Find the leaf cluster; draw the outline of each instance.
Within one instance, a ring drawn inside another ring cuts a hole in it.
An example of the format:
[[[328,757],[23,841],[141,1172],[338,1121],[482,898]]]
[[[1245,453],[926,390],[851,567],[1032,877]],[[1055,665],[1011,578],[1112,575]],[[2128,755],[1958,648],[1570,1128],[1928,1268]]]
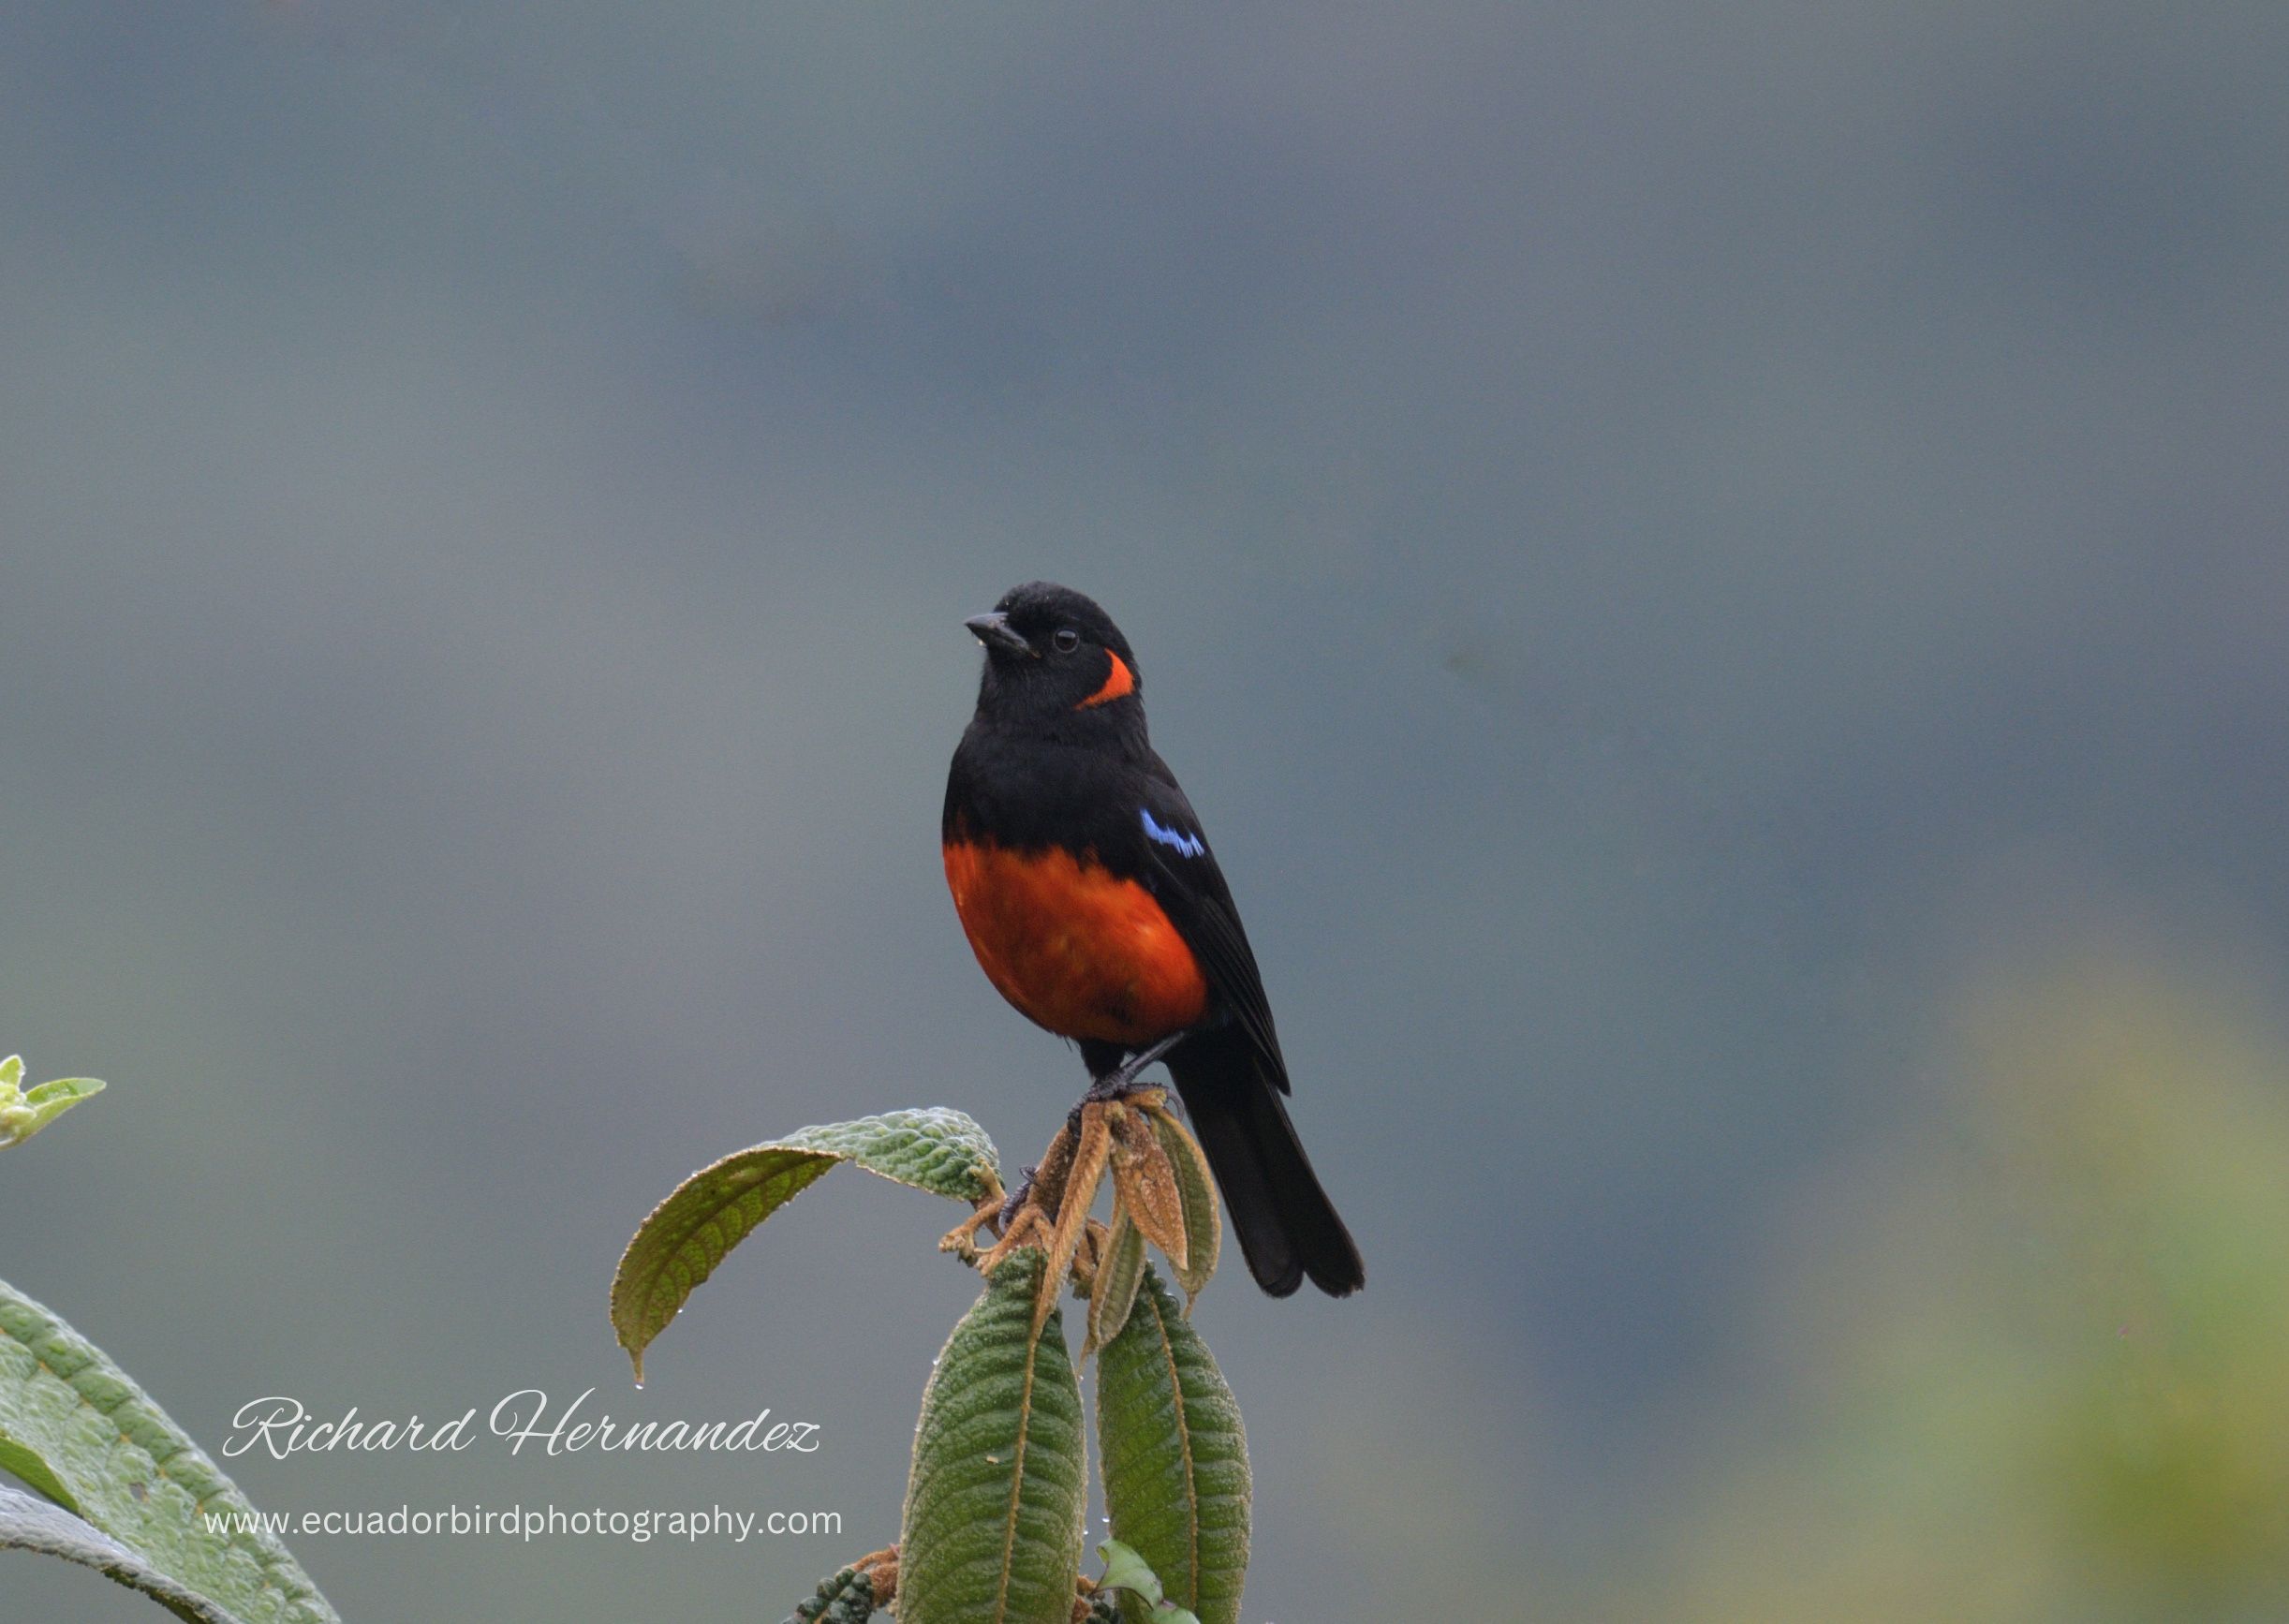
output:
[[[1220,1217],[1204,1153],[1157,1089],[1085,1105],[1072,1114],[1013,1198],[1003,1193],[997,1155],[982,1128],[958,1111],[908,1111],[807,1129],[727,1157],[686,1179],[642,1223],[625,1252],[612,1288],[612,1321],[642,1380],[643,1352],[741,1239],[840,1162],[970,1203],[972,1210],[939,1244],[984,1275],[984,1290],[943,1346],[923,1396],[898,1544],[829,1578],[794,1617],[853,1624],[895,1594],[901,1624],[1058,1624],[1113,1614],[1175,1624],[1236,1624],[1248,1550],[1250,1483],[1244,1431],[1233,1395],[1188,1317],[1220,1252]],[[1099,1362],[1094,1421],[1112,1539],[1103,1579],[1080,1578],[1088,1486],[1088,1430],[1059,1302],[1069,1288],[1088,1304],[1080,1357]],[[1184,1296],[1181,1305],[1148,1258],[1158,1250]],[[1113,1187],[1110,1222],[1090,1216],[1105,1184]]]

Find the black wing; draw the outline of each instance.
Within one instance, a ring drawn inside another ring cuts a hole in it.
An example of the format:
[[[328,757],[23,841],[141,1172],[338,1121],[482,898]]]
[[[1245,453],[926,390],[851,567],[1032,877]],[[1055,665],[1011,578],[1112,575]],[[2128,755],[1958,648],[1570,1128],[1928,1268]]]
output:
[[[1147,772],[1131,780],[1138,788],[1137,834],[1144,879],[1199,961],[1211,988],[1263,1060],[1266,1075],[1284,1095],[1290,1086],[1259,968],[1225,880],[1201,830],[1200,820],[1164,763],[1153,756]]]

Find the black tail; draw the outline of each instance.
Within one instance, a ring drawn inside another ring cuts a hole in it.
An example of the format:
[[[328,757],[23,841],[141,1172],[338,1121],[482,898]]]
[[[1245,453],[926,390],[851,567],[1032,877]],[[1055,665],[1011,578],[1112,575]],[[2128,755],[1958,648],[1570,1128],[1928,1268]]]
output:
[[[1200,1034],[1172,1052],[1167,1061],[1195,1133],[1207,1157],[1249,1270],[1260,1286],[1274,1297],[1292,1294],[1307,1274],[1321,1290],[1334,1296],[1348,1295],[1364,1285],[1364,1264],[1358,1249],[1317,1179],[1278,1095],[1244,1036],[1233,1027]]]

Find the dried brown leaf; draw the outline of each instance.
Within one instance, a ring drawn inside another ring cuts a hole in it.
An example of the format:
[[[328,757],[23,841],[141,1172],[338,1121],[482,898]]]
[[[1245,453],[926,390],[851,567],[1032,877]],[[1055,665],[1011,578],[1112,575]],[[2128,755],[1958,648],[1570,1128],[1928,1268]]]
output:
[[[1036,1336],[1057,1303],[1110,1157],[1112,1135],[1107,1107],[1093,1103],[1083,1106],[1078,1142],[1065,1169],[1056,1218],[1045,1245],[1047,1262],[1034,1310],[1033,1328]],[[1037,1181],[1036,1195],[1041,1195],[1041,1186]]]
[[[1150,1109],[1148,1115],[1173,1169],[1181,1193],[1189,1256],[1174,1269],[1177,1282],[1186,1293],[1188,1315],[1192,1302],[1213,1274],[1219,1255],[1221,1233],[1220,1215],[1215,1188],[1204,1151],[1184,1125],[1164,1108]]]
[[[1189,1250],[1185,1203],[1176,1170],[1151,1117],[1126,1110],[1113,1123],[1112,1168],[1116,1195],[1140,1233],[1166,1254],[1181,1278],[1188,1267]]]

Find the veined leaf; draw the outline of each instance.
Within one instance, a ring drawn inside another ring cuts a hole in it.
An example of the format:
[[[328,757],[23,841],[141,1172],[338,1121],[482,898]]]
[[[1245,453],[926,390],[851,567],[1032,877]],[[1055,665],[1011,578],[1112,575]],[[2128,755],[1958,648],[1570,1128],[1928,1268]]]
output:
[[[1086,1495],[1085,1440],[1077,1381],[1067,1356],[1059,1314],[1053,1312],[1037,1336],[1033,1327],[1035,1296],[1047,1272],[1039,1251],[1027,1248],[1012,1255],[995,1273],[943,1350],[924,1393],[899,1543],[898,1616],[901,1624],[1068,1624],[1075,1599]]]
[[[960,1111],[933,1108],[891,1113],[854,1121],[803,1129],[786,1138],[736,1152],[689,1176],[645,1218],[623,1254],[611,1289],[611,1319],[642,1382],[643,1351],[734,1247],[776,1210],[843,1160],[904,1185],[975,1203],[1000,1192],[997,1153],[981,1126]]]
[[[1236,1624],[1248,1554],[1250,1478],[1240,1411],[1215,1362],[1149,1263],[1126,1325],[1098,1354],[1098,1418],[1106,1503],[1115,1538],[1143,1557],[1174,1602],[1195,1613],[1204,1624]]]
[[[71,1557],[149,1591],[188,1619],[238,1619],[246,1624],[339,1624],[338,1617],[276,1537],[257,1525],[254,1508],[204,1454],[108,1358],[44,1307],[0,1281],[0,1466],[48,1496],[86,1527],[94,1543],[66,1524],[12,1506],[0,1541]],[[232,1519],[230,1531],[212,1531],[208,1517]],[[126,1563],[103,1547],[108,1544],[126,1552]]]
[[[802,1129],[777,1144],[829,1154],[884,1178],[936,1194],[973,1203],[1001,1189],[997,1151],[983,1129],[967,1114],[951,1108],[933,1107],[887,1113],[847,1122]]]

